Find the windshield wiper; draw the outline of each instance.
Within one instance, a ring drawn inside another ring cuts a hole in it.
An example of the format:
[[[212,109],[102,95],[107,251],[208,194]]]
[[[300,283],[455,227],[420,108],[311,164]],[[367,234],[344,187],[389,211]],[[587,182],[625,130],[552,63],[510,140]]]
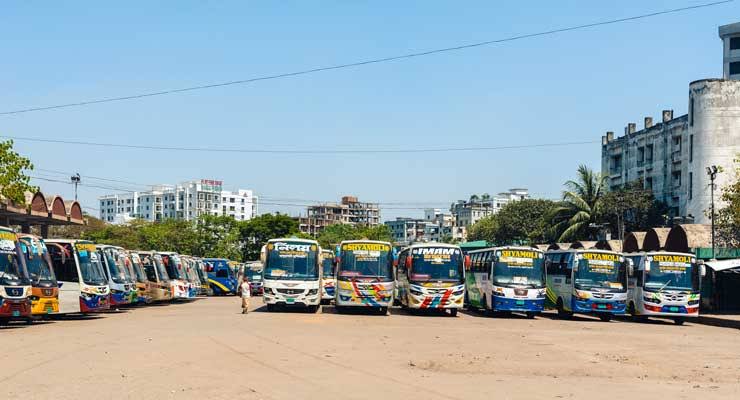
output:
[[[670,279],[659,289],[657,290],[660,292],[664,291],[662,290],[664,289],[671,283],[672,279]]]

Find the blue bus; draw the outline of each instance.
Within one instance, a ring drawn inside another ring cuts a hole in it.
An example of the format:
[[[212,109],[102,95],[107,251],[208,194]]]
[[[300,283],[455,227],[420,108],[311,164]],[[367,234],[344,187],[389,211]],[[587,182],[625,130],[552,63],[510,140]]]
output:
[[[237,279],[227,259],[215,258],[207,258],[203,260],[207,264],[208,280],[214,295],[218,295],[237,294]]]

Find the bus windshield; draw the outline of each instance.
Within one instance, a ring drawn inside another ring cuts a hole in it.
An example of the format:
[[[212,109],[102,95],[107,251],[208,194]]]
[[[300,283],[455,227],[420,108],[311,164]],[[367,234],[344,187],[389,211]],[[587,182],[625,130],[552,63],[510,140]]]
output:
[[[42,281],[51,282],[55,283],[56,281],[48,251],[41,241],[31,238],[21,238],[21,247],[22,251],[25,255],[27,269],[32,282],[37,284]]]
[[[587,290],[595,288],[608,289],[611,291],[625,291],[626,287],[625,283],[626,271],[623,258],[617,254],[605,253],[581,253],[579,258],[577,271],[575,271],[575,287],[578,289]]]
[[[317,245],[303,242],[283,241],[268,243],[267,248],[267,260],[264,270],[265,278],[269,279],[302,280],[309,280],[318,279],[318,249]]]
[[[75,246],[79,262],[79,266],[82,280],[85,284],[101,286],[106,285],[107,281],[104,273],[102,264],[94,244],[79,243]]]
[[[409,278],[413,281],[462,281],[463,277],[463,258],[461,250],[457,248],[443,247],[422,247],[412,249],[412,266]]]
[[[366,277],[381,278],[387,280],[393,280],[392,269],[392,258],[390,245],[377,243],[349,243],[343,245],[341,249],[341,261],[338,274],[338,279],[348,279],[354,277]]]
[[[0,232],[0,284],[7,285],[15,285],[28,284],[31,283],[23,270],[19,260],[19,255],[14,233],[6,232]],[[8,238],[4,237],[7,233]],[[12,241],[10,238],[12,234]]]
[[[248,278],[250,282],[258,282],[262,281],[262,275],[261,271],[251,271],[249,274]]]
[[[164,265],[166,269],[167,274],[170,279],[183,279],[184,276],[181,270],[182,266],[179,257],[175,255],[162,255],[162,260]]]
[[[493,284],[506,287],[511,286],[540,288],[545,286],[544,265],[544,261],[541,253],[529,250],[503,250],[497,252],[497,260],[493,266]]]
[[[169,282],[170,279],[166,269],[163,264],[161,256],[155,254],[151,258],[157,273],[160,282]]]
[[[148,279],[142,267],[140,260],[137,256],[131,255],[130,258],[132,265],[133,270],[136,276],[137,282],[142,283],[146,283]]]
[[[327,253],[322,261],[322,276],[325,278],[334,278],[334,259],[333,254]]]
[[[654,255],[647,257],[646,264],[650,268],[645,268],[645,281],[644,286],[646,290],[672,290],[695,291],[699,290],[699,280],[694,278],[696,265],[694,261],[689,256],[681,255]]]
[[[126,275],[117,264],[114,256],[113,255],[113,249],[107,248],[101,251],[102,255],[105,259],[105,263],[108,269],[109,276],[113,282],[119,284],[123,284],[127,282]]]

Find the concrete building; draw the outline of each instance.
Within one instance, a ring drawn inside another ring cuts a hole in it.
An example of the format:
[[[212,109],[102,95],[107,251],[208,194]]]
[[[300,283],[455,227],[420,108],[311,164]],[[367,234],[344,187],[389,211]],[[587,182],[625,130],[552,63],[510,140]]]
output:
[[[377,203],[360,202],[356,196],[343,196],[340,203],[329,203],[319,204],[307,207],[307,212],[306,217],[299,217],[299,231],[315,236],[319,233],[327,226],[335,224],[344,224],[368,226],[375,226],[380,224],[380,209]]]
[[[725,79],[704,79],[689,83],[688,114],[674,118],[672,110],[663,111],[661,124],[653,124],[651,117],[646,117],[643,129],[638,131],[635,123],[629,123],[625,129],[625,135],[616,139],[611,131],[602,137],[602,172],[608,176],[608,186],[611,191],[623,187],[627,182],[642,181],[644,188],[651,190],[654,196],[669,205],[671,217],[688,217],[699,223],[707,223],[711,200],[710,180],[705,168],[715,165],[724,169],[716,178],[715,204],[721,208],[720,196],[722,188],[736,179],[734,161],[740,151],[740,76],[737,70],[740,66],[740,23],[720,27],[719,32],[723,42],[723,58]]]
[[[525,188],[514,188],[506,192],[502,192],[493,197],[487,194],[471,196],[468,201],[463,200],[459,200],[451,205],[450,209],[454,218],[456,227],[467,228],[486,216],[492,215],[496,213],[507,203],[513,201],[529,198],[528,190]]]
[[[424,219],[419,219],[399,217],[395,220],[383,222],[389,227],[395,244],[400,245],[408,245],[419,242],[439,242],[448,237],[458,240],[464,240],[464,229],[456,227],[452,214],[445,213],[440,209],[424,209]]]
[[[196,219],[201,215],[227,215],[239,220],[248,220],[257,214],[258,199],[251,190],[240,190],[233,192],[223,190],[223,181],[202,179],[198,181],[185,182],[177,185],[165,185],[153,186],[151,190],[147,191],[108,195],[100,197],[100,218],[106,222],[115,223],[125,223],[135,218],[151,221],[160,221],[164,219],[173,219],[192,220]]]

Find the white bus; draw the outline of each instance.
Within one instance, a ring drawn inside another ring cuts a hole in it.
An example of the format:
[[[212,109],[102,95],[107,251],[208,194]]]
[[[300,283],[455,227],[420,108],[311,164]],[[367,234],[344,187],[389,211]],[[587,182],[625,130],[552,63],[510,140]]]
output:
[[[391,244],[387,242],[364,240],[351,240],[341,242],[338,262],[336,268],[336,282],[335,309],[340,312],[347,307],[372,307],[381,315],[387,314],[389,306],[393,304],[394,283],[393,268],[393,256]]]
[[[158,252],[157,254],[161,257],[162,263],[165,267],[169,282],[173,300],[190,299],[190,285],[189,283],[179,255],[173,252]]]
[[[634,265],[628,281],[628,313],[638,320],[651,316],[673,318],[676,324],[683,324],[686,317],[698,317],[700,302],[700,281],[703,270],[703,266],[697,263],[695,256],[691,254],[667,252],[649,252],[625,255]]]
[[[464,256],[459,246],[439,243],[430,243],[426,244],[417,244],[403,249],[399,254],[399,260],[396,279],[397,291],[401,307],[413,310],[422,309],[449,309],[452,316],[456,316],[458,309],[463,307],[465,288],[465,269],[469,264],[469,257]]]
[[[51,259],[59,288],[59,313],[65,314],[74,313],[92,313],[110,309],[109,297],[110,293],[108,280],[94,242],[82,240],[48,239],[45,243]]]
[[[518,312],[525,313],[528,318],[533,318],[544,309],[545,295],[545,279],[544,256],[542,251],[531,247],[521,247],[505,246],[472,251],[468,254],[471,260],[471,265],[466,274],[466,284],[468,307],[485,311],[504,312]]]
[[[307,307],[310,312],[317,312],[320,307],[321,298],[322,276],[320,269],[321,261],[321,249],[318,243],[314,240],[291,238],[271,239],[263,248],[261,258],[264,266],[263,273],[263,286],[264,290],[263,299],[269,312],[275,310],[276,306],[300,306]]]
[[[569,250],[553,250],[545,253],[545,264],[547,280],[546,300],[549,307],[557,308],[559,317],[568,318],[574,313],[587,314],[598,316],[602,321],[610,321],[613,315],[624,314],[626,309],[627,291],[627,262],[622,254],[604,250]]]

